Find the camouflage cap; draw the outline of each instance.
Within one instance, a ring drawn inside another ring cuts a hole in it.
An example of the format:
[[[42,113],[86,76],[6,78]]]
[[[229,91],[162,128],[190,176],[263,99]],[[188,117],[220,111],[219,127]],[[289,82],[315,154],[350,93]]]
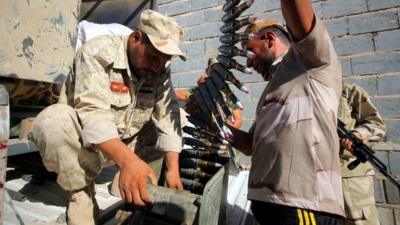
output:
[[[265,28],[273,26],[278,28],[283,31],[286,36],[288,37],[290,36],[288,31],[278,20],[271,18],[263,20],[258,20],[256,21],[252,24],[246,27],[245,32],[246,33],[256,33]]]
[[[156,49],[165,54],[175,56],[179,56],[182,60],[186,60],[186,56],[179,47],[179,43],[183,40],[183,30],[173,19],[169,17],[152,10],[144,10],[140,16],[139,22],[136,29],[147,34],[152,44]]]

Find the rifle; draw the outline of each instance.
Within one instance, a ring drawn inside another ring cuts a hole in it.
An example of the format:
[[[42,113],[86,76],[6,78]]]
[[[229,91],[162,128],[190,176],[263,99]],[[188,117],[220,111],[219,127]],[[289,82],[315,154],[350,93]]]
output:
[[[345,125],[342,121],[338,119],[337,131],[339,138],[344,139],[349,139],[352,143],[352,153],[357,159],[352,162],[348,165],[348,169],[352,170],[356,167],[361,163],[368,161],[383,175],[393,184],[400,190],[400,183],[397,181],[388,173],[387,166],[375,156],[374,157],[375,152],[361,141],[361,140],[352,133],[348,131],[345,127]]]

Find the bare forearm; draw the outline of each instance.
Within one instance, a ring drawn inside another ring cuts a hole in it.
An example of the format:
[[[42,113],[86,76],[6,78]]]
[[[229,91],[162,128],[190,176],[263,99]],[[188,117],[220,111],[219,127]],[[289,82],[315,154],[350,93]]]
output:
[[[231,127],[230,128],[233,134],[233,142],[231,142],[232,146],[234,147],[246,155],[251,155],[252,153],[252,135],[248,133],[238,129]]]
[[[169,188],[176,189],[182,191],[183,191],[183,187],[182,183],[180,179],[179,166],[179,153],[175,152],[167,152],[165,156],[166,174],[166,181]]]
[[[112,139],[110,140],[97,145],[98,148],[103,152],[109,156],[120,168],[127,164],[128,163],[134,161],[134,160],[139,159],[121,140],[117,139]]]
[[[315,18],[314,11],[311,4],[310,0],[281,0],[281,6],[283,15],[287,23],[287,25],[290,29],[292,33],[294,41],[302,40],[307,34],[311,32],[315,22],[314,20]]]
[[[112,139],[97,145],[100,150],[106,154],[118,165],[120,169],[119,186],[120,193],[122,198],[128,202],[132,202],[139,206],[145,206],[153,201],[147,189],[146,184],[150,180],[153,185],[157,185],[157,178],[151,168],[125,145],[120,139]]]
[[[166,152],[165,157],[165,164],[168,171],[179,171],[179,153],[175,152]]]

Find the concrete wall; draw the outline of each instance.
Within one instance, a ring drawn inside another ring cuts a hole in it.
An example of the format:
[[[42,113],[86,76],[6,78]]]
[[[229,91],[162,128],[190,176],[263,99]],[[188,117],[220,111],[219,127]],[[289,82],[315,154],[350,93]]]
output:
[[[374,102],[383,116],[388,127],[387,142],[375,144],[378,157],[389,165],[389,169],[396,177],[400,179],[400,31],[399,27],[400,13],[400,0],[314,0],[313,5],[317,14],[324,22],[333,40],[337,52],[341,59],[345,82],[358,84],[365,88],[372,96]],[[219,28],[223,24],[219,21],[223,14],[221,9],[225,0],[158,0],[158,11],[171,16],[185,29],[185,41],[182,46],[190,58],[186,64],[174,59],[172,67],[174,86],[180,88],[194,86],[197,79],[206,66],[207,58],[217,55]],[[400,201],[399,192],[390,184],[383,180],[382,176],[378,175],[375,187],[377,202],[383,225],[400,225]],[[256,105],[259,97],[266,84],[259,75],[247,75],[236,73],[239,79],[245,82],[252,92],[248,95],[241,93],[234,88],[245,107],[244,114],[245,121],[243,129],[248,129],[254,117]],[[280,0],[256,0],[256,3],[244,14],[255,14],[263,18],[274,17],[283,21],[280,9]]]

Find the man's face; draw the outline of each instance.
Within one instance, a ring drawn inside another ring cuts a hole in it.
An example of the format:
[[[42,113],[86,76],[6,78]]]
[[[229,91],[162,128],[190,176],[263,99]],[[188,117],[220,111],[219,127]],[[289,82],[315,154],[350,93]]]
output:
[[[258,73],[263,74],[266,72],[274,60],[273,51],[272,52],[273,47],[271,42],[267,39],[262,37],[258,37],[258,38],[253,39],[242,43],[243,50],[244,49],[249,50],[255,54],[255,57],[252,59],[247,58],[247,66],[249,67],[253,67]]]
[[[151,43],[143,43],[140,38],[135,43],[128,45],[128,56],[130,64],[138,75],[145,75],[145,76],[149,75],[160,74],[164,70],[166,62],[170,60],[171,56],[163,53],[159,51],[154,47],[153,47]]]

